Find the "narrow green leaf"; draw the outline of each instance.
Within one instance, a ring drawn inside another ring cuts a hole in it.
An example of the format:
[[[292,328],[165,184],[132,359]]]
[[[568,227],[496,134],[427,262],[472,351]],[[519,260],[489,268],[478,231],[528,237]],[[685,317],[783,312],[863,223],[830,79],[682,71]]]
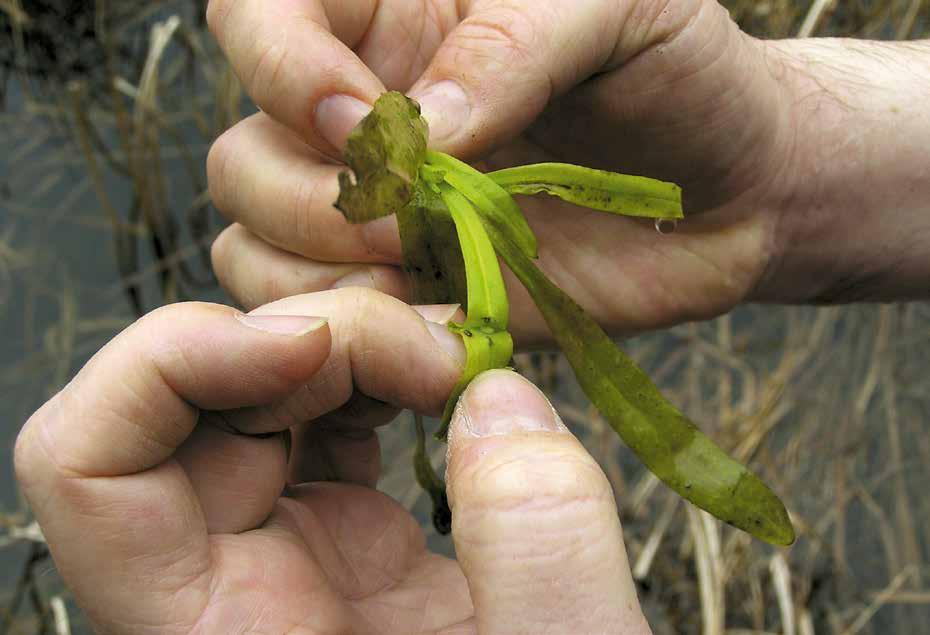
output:
[[[481,219],[469,201],[458,191],[447,185],[442,185],[440,189],[443,202],[447,205],[454,222],[464,260],[466,273],[468,306],[466,326],[485,327],[497,330],[506,330],[509,316],[509,305],[498,259]]]
[[[662,396],[650,379],[619,349],[583,309],[549,280],[518,248],[488,225],[487,229],[498,252],[529,292],[570,363],[585,393],[623,440],[652,472],[681,496],[720,519],[772,544],[787,545],[794,541],[794,531],[784,505],[760,479],[726,454]]]
[[[510,193],[529,195],[543,193],[558,197],[573,204],[616,214],[663,219],[682,219],[683,215],[680,187],[674,184],[645,177],[620,174],[567,164],[553,163],[544,163],[509,168],[489,173],[485,175]]]
[[[509,305],[497,256],[480,217],[466,197],[448,185],[440,185],[440,192],[454,220],[465,265],[468,305],[466,321],[460,325],[452,324],[449,329],[462,335],[466,351],[466,364],[462,374],[447,401],[436,438],[445,439],[449,423],[458,399],[471,380],[485,370],[507,366],[512,356],[513,346],[511,337],[507,330]]]
[[[445,405],[439,427],[435,433],[435,439],[445,440],[454,410],[460,396],[475,377],[486,370],[510,366],[513,350],[513,341],[508,331],[493,331],[485,327],[472,328],[461,326],[457,328],[453,325],[450,329],[462,335],[466,351],[466,364],[461,376],[452,391]]]
[[[465,196],[489,222],[493,223],[497,229],[521,249],[525,255],[531,258],[537,258],[537,247],[536,238],[519,207],[510,194],[483,173],[469,165],[449,155],[427,149],[426,156],[426,167],[435,170],[441,170],[444,181]]]
[[[423,490],[427,492],[431,499],[433,506],[433,513],[432,518],[434,526],[439,534],[446,535],[451,532],[451,512],[446,493],[445,484],[435,472],[426,451],[425,434],[421,415],[414,413],[414,418],[416,437],[416,444],[414,456],[414,469],[416,480]]]
[[[419,105],[399,92],[387,92],[378,99],[372,110],[349,135],[343,158],[354,173],[355,181],[346,171],[339,175],[340,192],[335,206],[342,211],[349,222],[359,223],[396,213],[406,205],[412,197],[425,157],[428,130],[426,122],[420,115]]]

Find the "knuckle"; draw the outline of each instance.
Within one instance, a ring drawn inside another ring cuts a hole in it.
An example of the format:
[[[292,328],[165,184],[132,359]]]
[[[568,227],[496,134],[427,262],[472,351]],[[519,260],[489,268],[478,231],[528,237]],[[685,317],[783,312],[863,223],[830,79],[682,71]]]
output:
[[[346,307],[343,322],[343,338],[352,345],[352,350],[364,350],[369,347],[366,341],[370,335],[366,324],[367,316],[384,314],[385,308],[383,302],[385,296],[374,289],[365,287],[347,287],[339,289],[338,293],[345,296],[345,300],[342,304]]]
[[[281,85],[288,57],[287,38],[282,36],[271,38],[262,44],[258,55],[256,59],[247,85],[256,102],[260,104],[270,102],[277,95],[279,90],[284,91],[287,87]]]
[[[510,7],[469,18],[462,23],[461,33],[465,50],[471,55],[477,55],[485,57],[490,61],[507,66],[525,66],[527,62],[535,63],[536,27],[534,21],[525,10]]]
[[[249,255],[243,252],[238,225],[234,225],[222,231],[212,244],[210,254],[213,271],[220,286],[232,297],[247,309],[253,308],[257,305],[251,297],[251,289],[244,288],[249,280],[243,280],[242,270],[250,267],[242,261]],[[232,257],[238,253],[240,257]],[[274,276],[264,276],[268,278],[274,278]]]
[[[74,419],[80,417],[81,402],[73,394],[64,408],[61,401],[69,395],[66,388],[54,396],[41,407],[27,420],[17,437],[14,448],[14,474],[27,496],[37,484],[51,476],[71,476],[77,472],[69,466],[69,459],[66,444],[51,444],[46,441],[46,430],[55,418],[63,416],[63,409],[73,412]]]
[[[610,487],[601,469],[588,454],[579,448],[528,452],[524,449],[502,460],[478,461],[465,481],[464,496],[456,496],[469,508],[523,517],[521,524],[537,519],[568,516],[575,517],[587,515],[592,509],[599,509],[605,504],[614,504]]]
[[[219,41],[227,17],[232,8],[234,2],[230,0],[208,0],[206,11],[206,19],[208,27],[214,35]]]
[[[210,251],[211,261],[214,271],[221,283],[223,283],[223,278],[227,276],[228,272],[227,266],[229,262],[228,257],[230,251],[229,244],[232,239],[233,227],[228,227],[221,232],[214,240],[211,246]]]
[[[260,278],[256,290],[245,288],[250,285],[248,280],[237,280],[235,286],[236,286],[235,293],[240,296],[242,301],[246,306],[251,307],[281,299],[291,295],[290,288],[286,282],[281,276],[275,275],[265,275]]]
[[[44,412],[48,409],[48,403],[30,417],[20,431],[15,442],[13,455],[15,476],[24,489],[28,489],[34,478],[40,463],[36,449],[35,430],[40,425],[39,420],[45,416]]]
[[[295,181],[291,187],[290,202],[290,207],[292,211],[293,233],[301,245],[305,245],[314,253],[313,246],[322,241],[316,230],[315,217],[321,201],[321,181],[317,179],[309,179],[303,178]]]
[[[231,201],[235,200],[236,193],[235,189],[238,182],[237,173],[239,169],[238,155],[236,149],[237,125],[225,132],[213,142],[207,157],[207,175],[209,194],[214,205],[222,214],[230,211]]]
[[[655,2],[634,2],[631,6],[623,30],[623,38],[633,42],[641,42],[642,48],[669,41],[684,29],[709,3],[705,0],[690,0],[683,2],[674,2],[670,0],[663,0]]]
[[[199,304],[194,302],[184,302],[159,306],[138,319],[132,328],[145,331],[151,330],[158,331],[161,325],[175,321],[180,318],[188,312],[191,306],[195,306]]]

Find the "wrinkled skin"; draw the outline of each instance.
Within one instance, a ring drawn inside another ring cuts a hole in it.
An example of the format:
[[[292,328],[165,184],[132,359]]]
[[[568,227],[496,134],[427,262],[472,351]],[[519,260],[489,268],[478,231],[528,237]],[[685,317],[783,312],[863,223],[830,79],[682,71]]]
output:
[[[792,147],[783,104],[788,98],[778,76],[783,70],[761,43],[741,33],[717,3],[695,0],[672,3],[630,2],[457,2],[400,2],[355,2],[287,2],[277,11],[258,10],[257,3],[212,1],[210,25],[263,112],[230,129],[214,146],[209,162],[211,191],[217,206],[236,222],[216,243],[213,260],[221,280],[237,299],[250,306],[292,293],[343,284],[364,284],[409,300],[407,284],[397,266],[401,255],[394,222],[388,219],[363,228],[347,226],[330,205],[336,196],[335,174],[340,170],[322,156],[333,156],[356,119],[345,108],[313,110],[320,99],[332,94],[349,93],[371,103],[384,88],[405,90],[422,101],[434,147],[471,159],[484,158],[488,168],[552,159],[675,180],[684,187],[687,220],[674,236],[660,236],[649,222],[605,216],[542,197],[520,200],[541,244],[541,267],[612,332],[623,333],[719,314],[751,296],[772,256],[781,202],[776,196]],[[549,343],[545,326],[527,296],[511,277],[508,284],[513,300],[513,331],[518,344]],[[434,78],[454,78],[480,99],[460,118],[448,103],[436,108],[426,88]],[[342,65],[341,75],[315,71],[291,84],[307,58],[297,50],[297,41],[322,58]],[[318,32],[328,27],[355,55]],[[287,25],[288,11],[301,11],[304,21]],[[273,35],[288,36],[288,47],[271,45]],[[252,25],[248,46],[242,40],[246,21]]]
[[[422,529],[404,507],[373,488],[381,472],[376,427],[389,423],[402,407],[437,415],[461,371],[461,341],[441,324],[455,315],[455,306],[410,308],[392,297],[365,289],[345,289],[287,298],[244,316],[230,307],[192,303],[172,305],[151,313],[115,338],[61,391],[29,419],[16,442],[16,475],[46,539],[58,570],[98,633],[115,635],[216,634],[465,634],[611,631],[634,635],[649,633],[636,598],[612,492],[603,471],[560,421],[541,391],[511,371],[493,371],[476,379],[465,393],[450,430],[447,491],[454,514],[455,560],[428,553]],[[284,429],[294,438],[290,464],[285,451]]]

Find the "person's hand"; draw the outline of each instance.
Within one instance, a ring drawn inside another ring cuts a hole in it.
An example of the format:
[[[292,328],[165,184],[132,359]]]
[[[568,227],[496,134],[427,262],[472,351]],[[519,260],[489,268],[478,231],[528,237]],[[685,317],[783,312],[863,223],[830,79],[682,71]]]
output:
[[[440,323],[452,317],[456,307],[420,307],[415,311],[390,297],[366,289],[347,289],[284,299],[245,316],[226,306],[181,303],[156,311],[127,329],[94,357],[72,382],[31,417],[16,442],[15,469],[60,571],[98,632],[113,634],[444,633],[649,633],[633,588],[613,496],[604,475],[533,385],[509,371],[494,371],[478,378],[464,394],[450,432],[448,491],[454,514],[453,535],[458,561],[428,553],[418,523],[394,501],[370,488],[378,478],[380,456],[374,427],[387,423],[401,406],[438,414],[461,369],[462,343]],[[285,431],[293,427],[293,459],[288,467]]]
[[[784,70],[762,43],[743,34],[715,1],[650,2],[643,0],[560,2],[556,0],[384,0],[376,2],[357,0],[210,0],[208,23],[261,112],[230,129],[214,145],[208,163],[213,202],[235,223],[216,241],[212,257],[220,281],[247,308],[295,293],[349,285],[370,286],[408,300],[408,285],[399,267],[400,247],[394,218],[351,227],[333,206],[338,190],[335,175],[345,168],[334,163],[348,133],[384,89],[400,89],[419,100],[431,125],[431,146],[470,159],[484,159],[491,168],[550,159],[673,180],[683,186],[687,219],[673,236],[659,236],[651,223],[582,210],[545,196],[520,200],[540,244],[540,266],[611,332],[621,333],[716,315],[750,297],[775,252],[782,180],[796,132],[786,113],[786,92],[776,76]],[[519,345],[546,341],[547,330],[525,291],[509,276],[512,305],[512,331]]]

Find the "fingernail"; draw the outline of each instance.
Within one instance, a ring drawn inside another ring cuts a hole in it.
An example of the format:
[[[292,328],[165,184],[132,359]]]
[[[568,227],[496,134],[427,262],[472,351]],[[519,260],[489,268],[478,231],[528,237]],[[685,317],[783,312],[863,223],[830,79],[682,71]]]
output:
[[[374,277],[370,269],[366,267],[362,269],[356,270],[346,275],[335,282],[332,286],[332,289],[350,287],[357,287],[376,288]]]
[[[268,333],[280,335],[297,336],[305,335],[318,329],[328,323],[327,318],[308,316],[286,315],[253,315],[237,313],[235,318],[246,326]]]
[[[449,137],[466,124],[471,112],[471,105],[465,92],[459,84],[450,80],[446,80],[437,83],[411,96],[420,103],[423,115],[429,124],[431,141],[442,141]]]
[[[356,98],[346,95],[335,95],[323,99],[317,106],[315,118],[316,128],[323,137],[337,149],[342,149],[349,134],[353,129],[371,110],[371,106]]]
[[[448,323],[459,310],[461,306],[460,304],[436,304],[432,305],[416,305],[411,307],[426,320],[437,324],[444,325]]]
[[[424,323],[434,339],[439,345],[460,367],[464,367],[466,358],[465,348],[460,335],[453,333],[443,324],[425,320]]]
[[[566,428],[546,397],[536,386],[513,371],[500,369],[485,372],[473,380],[461,397],[453,419],[452,427],[459,426],[474,437],[485,437],[532,431],[565,432]]]
[[[368,249],[374,254],[399,261],[402,257],[402,248],[400,240],[398,224],[396,215],[391,214],[365,223],[361,225],[361,231],[362,239]]]

